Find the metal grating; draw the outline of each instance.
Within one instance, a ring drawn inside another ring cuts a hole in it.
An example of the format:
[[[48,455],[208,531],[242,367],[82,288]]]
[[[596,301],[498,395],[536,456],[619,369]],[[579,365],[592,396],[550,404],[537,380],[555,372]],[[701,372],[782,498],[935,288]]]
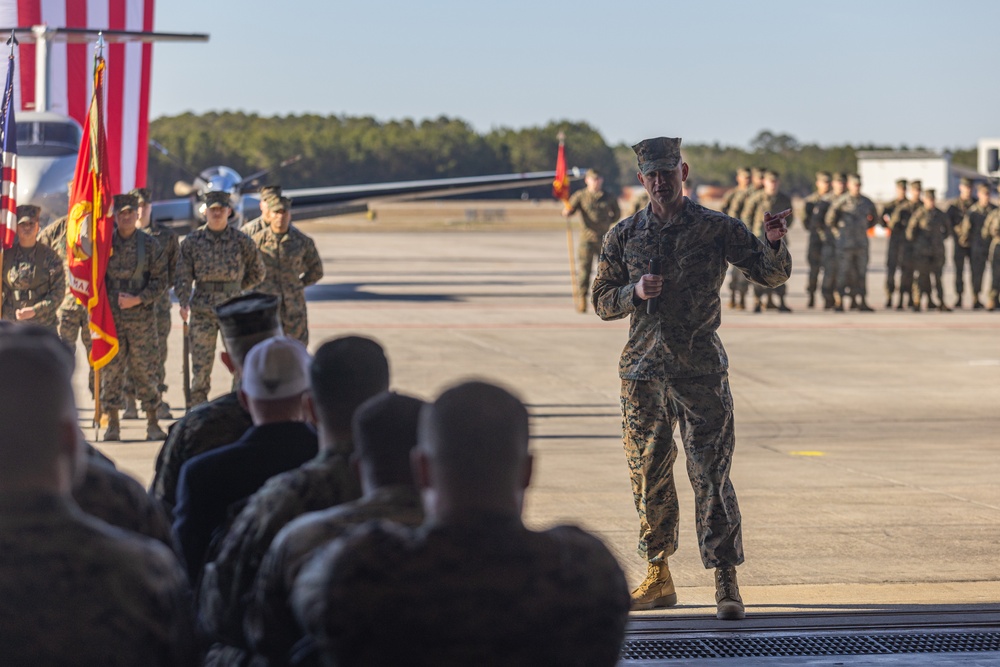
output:
[[[621,656],[623,660],[658,660],[803,656],[830,656],[886,654],[974,652],[1000,651],[1000,632],[953,632],[932,634],[890,633],[855,635],[769,636],[765,635],[755,636],[629,640],[625,642]]]

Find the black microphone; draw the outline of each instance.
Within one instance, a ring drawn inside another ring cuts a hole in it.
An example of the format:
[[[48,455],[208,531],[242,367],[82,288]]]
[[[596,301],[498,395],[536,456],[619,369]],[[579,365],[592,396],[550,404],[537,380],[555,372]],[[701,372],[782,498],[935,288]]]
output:
[[[661,271],[661,261],[659,257],[654,257],[649,260],[649,265],[648,274],[660,275]],[[646,306],[647,314],[650,315],[657,313],[659,296],[646,300]]]

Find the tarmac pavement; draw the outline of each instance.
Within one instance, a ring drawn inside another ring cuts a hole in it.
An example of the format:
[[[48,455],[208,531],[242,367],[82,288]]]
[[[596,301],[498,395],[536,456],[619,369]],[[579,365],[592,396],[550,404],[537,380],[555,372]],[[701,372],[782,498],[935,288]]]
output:
[[[743,513],[746,562],[738,571],[749,615],[794,612],[898,612],[944,605],[998,606],[997,544],[1000,539],[1000,458],[997,454],[1000,398],[1000,312],[913,313],[882,310],[885,240],[873,240],[868,283],[876,313],[815,311],[805,309],[805,235],[798,227],[790,235],[795,270],[788,284],[792,314],[725,310],[720,335],[730,355],[737,433],[733,479]],[[537,231],[468,225],[457,231],[428,225],[424,231],[350,231],[320,222],[300,226],[315,238],[326,269],[324,280],[307,291],[312,350],[325,339],[350,333],[374,337],[388,349],[395,389],[429,399],[454,382],[472,376],[498,381],[521,395],[531,409],[536,471],[526,505],[527,522],[537,528],[570,521],[600,534],[620,561],[632,585],[644,578],[645,564],[634,551],[638,529],[621,442],[617,361],[627,334],[627,320],[609,322],[573,311],[565,232],[550,225]],[[669,560],[681,603],[674,609],[638,613],[635,619],[703,617],[715,614],[711,572],[703,569],[695,542],[692,498],[681,453],[675,468],[682,514],[680,550]],[[144,421],[123,422],[124,443],[96,443],[126,470],[148,484],[160,443],[144,443]],[[180,321],[175,306],[170,342],[167,397],[177,417],[182,414]],[[92,416],[81,345],[76,380],[83,424]],[[218,361],[213,372],[212,396],[227,392],[230,375]],[[945,278],[950,305],[953,280],[949,268]]]

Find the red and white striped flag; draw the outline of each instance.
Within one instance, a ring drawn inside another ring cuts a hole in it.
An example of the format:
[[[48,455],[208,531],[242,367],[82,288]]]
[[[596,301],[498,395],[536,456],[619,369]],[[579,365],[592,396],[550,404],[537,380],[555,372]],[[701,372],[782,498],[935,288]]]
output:
[[[17,162],[16,126],[13,100],[14,94],[13,84],[14,68],[14,58],[12,53],[9,58],[6,80],[0,111],[0,133],[2,133],[2,176],[0,176],[0,249],[8,249],[13,247],[16,236],[17,218],[16,214],[17,202],[17,172],[16,168]]]
[[[123,192],[146,185],[148,150],[148,113],[152,44],[135,43],[111,43],[105,51],[108,70],[106,122],[111,185],[113,192]],[[24,28],[44,24],[54,28],[84,28],[96,30],[153,31],[154,0],[0,0],[0,26]],[[55,42],[50,45],[49,60],[50,73],[48,110],[70,116],[85,127],[91,94],[90,83],[93,77],[93,44]],[[37,46],[25,42],[19,48],[17,74],[20,86],[16,92],[16,109],[35,111],[36,90],[35,68]]]

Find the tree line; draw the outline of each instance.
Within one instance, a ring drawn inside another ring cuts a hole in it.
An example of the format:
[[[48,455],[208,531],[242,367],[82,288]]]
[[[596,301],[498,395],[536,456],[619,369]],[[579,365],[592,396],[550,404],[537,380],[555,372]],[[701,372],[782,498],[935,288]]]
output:
[[[299,115],[265,117],[239,112],[191,114],[157,118],[150,123],[150,137],[195,172],[214,165],[226,165],[245,175],[273,167],[298,154],[302,159],[261,180],[296,188],[551,170],[555,167],[559,132],[565,133],[568,165],[601,170],[608,185],[636,186],[634,153],[625,143],[610,147],[599,133],[586,122],[563,120],[540,126],[517,129],[502,127],[480,134],[463,120],[445,117],[416,121],[410,119],[383,121],[370,117]],[[823,147],[816,144],[802,144],[790,135],[763,130],[744,147],[709,144],[685,144],[683,150],[694,184],[732,186],[734,170],[742,166],[757,166],[781,171],[784,190],[794,194],[808,194],[817,171],[856,171],[856,151],[902,149],[907,146],[846,145]],[[155,198],[171,198],[176,180],[191,181],[192,175],[151,148],[147,178]],[[975,148],[953,150],[953,163],[975,167]],[[526,193],[533,198],[551,197],[548,186],[539,186]],[[519,197],[525,193],[521,190],[487,195],[491,197]]]

